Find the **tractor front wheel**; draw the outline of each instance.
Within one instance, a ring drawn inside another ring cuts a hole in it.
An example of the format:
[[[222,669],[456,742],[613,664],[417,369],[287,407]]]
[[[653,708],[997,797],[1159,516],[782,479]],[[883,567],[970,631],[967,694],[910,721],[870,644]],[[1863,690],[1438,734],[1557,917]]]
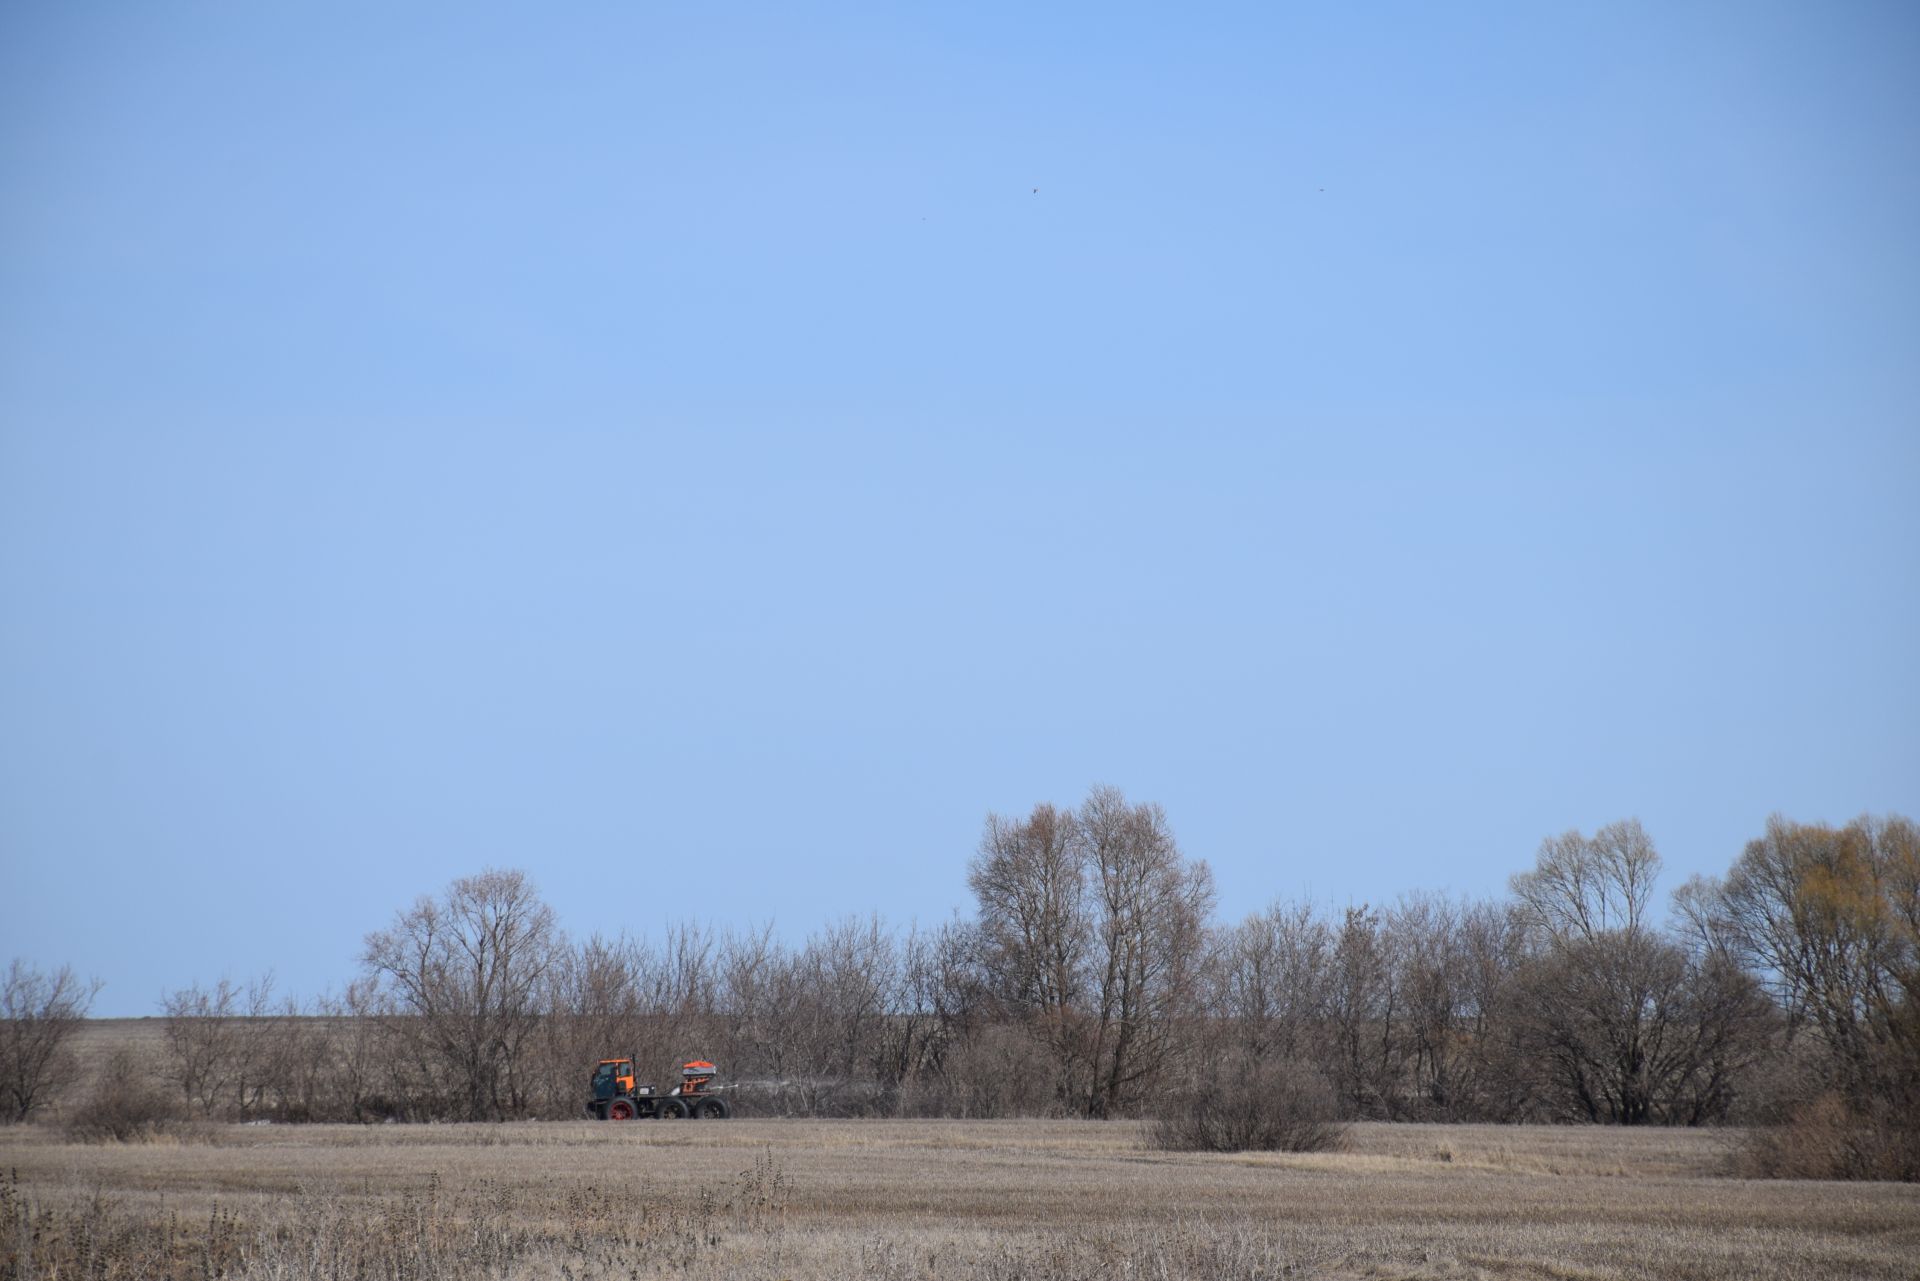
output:
[[[636,1114],[636,1107],[630,1099],[616,1099],[608,1103],[605,1114],[607,1119],[615,1121],[624,1121],[633,1119]]]

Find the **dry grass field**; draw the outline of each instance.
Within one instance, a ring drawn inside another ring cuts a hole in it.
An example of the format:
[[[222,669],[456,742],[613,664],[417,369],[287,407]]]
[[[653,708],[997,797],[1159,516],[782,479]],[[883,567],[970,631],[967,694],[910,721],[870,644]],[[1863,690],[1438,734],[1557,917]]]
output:
[[[1708,1132],[1359,1125],[1350,1152],[1330,1155],[1171,1155],[1150,1150],[1132,1123],[731,1121],[724,1123],[546,1124],[396,1127],[217,1127],[182,1140],[126,1146],[64,1143],[50,1126],[0,1130],[4,1237],[0,1277],[456,1278],[692,1277],[765,1279],[1410,1277],[1415,1278],[1887,1278],[1920,1276],[1920,1187],[1747,1181],[1719,1176],[1724,1139]]]

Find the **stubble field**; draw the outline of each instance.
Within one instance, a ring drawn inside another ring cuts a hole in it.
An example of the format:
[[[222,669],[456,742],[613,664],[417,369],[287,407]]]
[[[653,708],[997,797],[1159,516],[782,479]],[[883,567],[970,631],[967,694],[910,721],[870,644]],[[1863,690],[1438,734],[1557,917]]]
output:
[[[188,1138],[127,1146],[64,1143],[50,1127],[0,1129],[5,1276],[515,1278],[653,1277],[778,1279],[1191,1277],[1900,1278],[1920,1276],[1920,1188],[1898,1185],[1742,1181],[1721,1176],[1727,1136],[1708,1132],[1513,1127],[1358,1125],[1349,1152],[1324,1155],[1174,1155],[1151,1150],[1135,1123],[980,1121],[736,1121],[353,1127],[213,1127]]]

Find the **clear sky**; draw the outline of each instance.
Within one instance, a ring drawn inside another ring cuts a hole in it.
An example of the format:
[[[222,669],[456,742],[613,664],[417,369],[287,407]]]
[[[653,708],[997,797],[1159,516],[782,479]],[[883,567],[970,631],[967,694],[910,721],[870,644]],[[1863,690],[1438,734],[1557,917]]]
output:
[[[0,35],[0,952],[100,975],[102,1013],[150,1013],[162,988],[267,970],[306,995],[350,978],[361,937],[417,894],[490,864],[527,868],[574,932],[774,921],[790,938],[851,911],[933,922],[968,904],[963,873],[986,814],[1075,801],[1096,781],[1162,804],[1234,918],[1279,896],[1379,902],[1418,887],[1497,893],[1548,833],[1640,816],[1680,879],[1725,867],[1775,810],[1808,821],[1920,809],[1920,10],[1907,3],[618,5],[5,3]]]

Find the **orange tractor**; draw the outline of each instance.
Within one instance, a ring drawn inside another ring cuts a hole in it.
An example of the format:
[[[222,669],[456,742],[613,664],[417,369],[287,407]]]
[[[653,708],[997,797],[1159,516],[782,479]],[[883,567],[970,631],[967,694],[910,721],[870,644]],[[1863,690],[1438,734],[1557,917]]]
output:
[[[731,1111],[728,1101],[717,1092],[721,1087],[711,1085],[718,1070],[713,1063],[702,1060],[689,1061],[681,1067],[682,1083],[662,1095],[651,1084],[637,1084],[633,1059],[614,1059],[600,1061],[592,1077],[586,1109],[588,1117],[601,1120],[621,1121],[635,1119],[726,1119]]]

